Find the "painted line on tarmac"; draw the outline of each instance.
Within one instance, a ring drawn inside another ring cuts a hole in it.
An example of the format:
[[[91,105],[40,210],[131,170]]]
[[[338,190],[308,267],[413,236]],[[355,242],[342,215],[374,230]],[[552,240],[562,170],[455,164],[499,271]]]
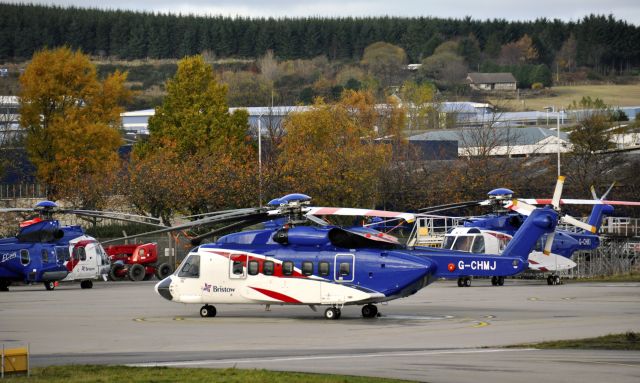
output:
[[[528,351],[539,351],[538,349],[530,348],[522,349],[460,349],[431,351],[399,352],[369,353],[355,355],[351,354],[342,354],[315,356],[291,357],[283,357],[267,358],[261,357],[238,359],[220,359],[193,361],[155,362],[127,364],[125,366],[134,367],[181,367],[202,365],[233,364],[245,363],[256,364],[280,362],[290,362],[315,360],[348,359],[375,358],[411,357],[414,356],[430,356],[460,354],[473,354]]]

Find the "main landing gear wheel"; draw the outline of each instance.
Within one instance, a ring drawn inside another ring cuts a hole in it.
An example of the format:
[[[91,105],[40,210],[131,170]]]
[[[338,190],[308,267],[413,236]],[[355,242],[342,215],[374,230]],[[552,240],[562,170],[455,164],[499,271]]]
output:
[[[501,286],[505,285],[504,284],[504,277],[502,276],[498,277],[497,278],[496,285]]]
[[[559,285],[562,283],[559,275],[550,275],[549,277],[548,275],[547,281],[548,285]]]
[[[50,291],[55,289],[55,283],[52,281],[48,281],[50,282],[44,282],[45,289]]]
[[[90,280],[84,280],[80,282],[81,289],[91,289],[93,286],[93,282]]]
[[[372,318],[377,316],[378,312],[377,306],[376,306],[372,304],[367,304],[362,307],[362,316],[365,318]]]
[[[0,291],[9,291],[9,288],[10,282],[2,281],[0,281]]]
[[[494,276],[491,278],[491,282],[492,286],[497,286],[498,284],[497,279],[499,278]]]
[[[460,287],[470,287],[471,285],[471,278],[469,277],[459,277],[457,283],[459,288]]]
[[[200,316],[203,317],[215,317],[217,313],[217,311],[215,307],[210,305],[205,305],[201,307],[200,312]]]
[[[336,320],[340,318],[341,316],[341,310],[338,308],[332,307],[326,309],[324,314],[326,319],[332,320]]]

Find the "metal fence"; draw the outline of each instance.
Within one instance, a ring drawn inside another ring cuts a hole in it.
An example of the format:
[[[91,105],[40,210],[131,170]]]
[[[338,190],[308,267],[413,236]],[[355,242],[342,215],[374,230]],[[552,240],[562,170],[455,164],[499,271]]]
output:
[[[578,264],[570,273],[571,276],[578,277],[588,277],[609,276],[622,274],[626,274],[632,272],[640,272],[640,238],[624,239],[614,239],[603,237],[601,245],[597,249],[587,252],[581,252],[572,259]]]
[[[0,184],[0,199],[31,199],[40,198],[38,199],[46,198],[46,190],[44,186],[36,183],[22,183],[18,184]]]

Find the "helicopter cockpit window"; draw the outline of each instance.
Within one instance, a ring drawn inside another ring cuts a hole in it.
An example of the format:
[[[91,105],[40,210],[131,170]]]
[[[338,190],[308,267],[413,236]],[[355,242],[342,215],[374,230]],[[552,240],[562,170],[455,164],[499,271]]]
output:
[[[178,277],[193,278],[199,278],[200,256],[196,254],[190,254],[185,260],[182,265],[178,274]]]
[[[26,249],[22,249],[20,252],[20,257],[22,266],[23,265],[28,265],[30,262],[30,255],[28,250]]]
[[[474,253],[483,253],[485,252],[485,248],[484,237],[481,235],[476,235],[473,243],[472,250],[470,250]]]
[[[74,255],[74,259],[82,261],[85,261],[86,259],[86,251],[84,247],[75,247],[73,251]]]
[[[43,248],[41,253],[42,259],[42,263],[44,264],[49,262],[49,255],[48,250],[44,249]]]
[[[442,246],[443,249],[451,249],[452,246],[456,238],[455,236],[445,236],[445,238],[444,242]]]
[[[456,241],[454,245],[453,246],[452,250],[455,250],[469,252],[471,251],[471,247],[473,240],[474,236],[466,236],[460,235],[462,236],[458,236]]]
[[[241,275],[244,273],[243,266],[243,262],[241,261],[233,261],[233,274],[236,275]]]

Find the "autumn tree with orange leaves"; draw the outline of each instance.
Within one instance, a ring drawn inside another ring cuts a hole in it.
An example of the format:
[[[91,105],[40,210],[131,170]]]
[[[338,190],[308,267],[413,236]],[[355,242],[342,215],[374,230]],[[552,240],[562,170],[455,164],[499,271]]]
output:
[[[38,180],[46,185],[48,199],[67,198],[83,208],[97,208],[103,204],[105,196],[112,188],[119,166],[118,148],[122,144],[119,130],[122,105],[131,98],[131,93],[124,85],[127,75],[117,71],[101,81],[97,78],[96,69],[87,56],[79,51],[74,51],[66,46],[51,50],[45,49],[36,53],[20,78],[20,123],[27,131],[26,146],[30,161],[36,166]]]
[[[392,154],[391,144],[378,138],[396,135],[402,127],[403,113],[397,113],[395,105],[390,105],[391,113],[377,110],[372,93],[364,92],[346,91],[338,103],[331,105],[318,99],[310,111],[289,114],[285,122],[285,129],[287,133],[280,146],[279,166],[282,173],[280,186],[283,193],[298,192],[312,196],[314,203],[320,205],[374,207],[379,201],[380,189],[380,177],[390,162]]]

